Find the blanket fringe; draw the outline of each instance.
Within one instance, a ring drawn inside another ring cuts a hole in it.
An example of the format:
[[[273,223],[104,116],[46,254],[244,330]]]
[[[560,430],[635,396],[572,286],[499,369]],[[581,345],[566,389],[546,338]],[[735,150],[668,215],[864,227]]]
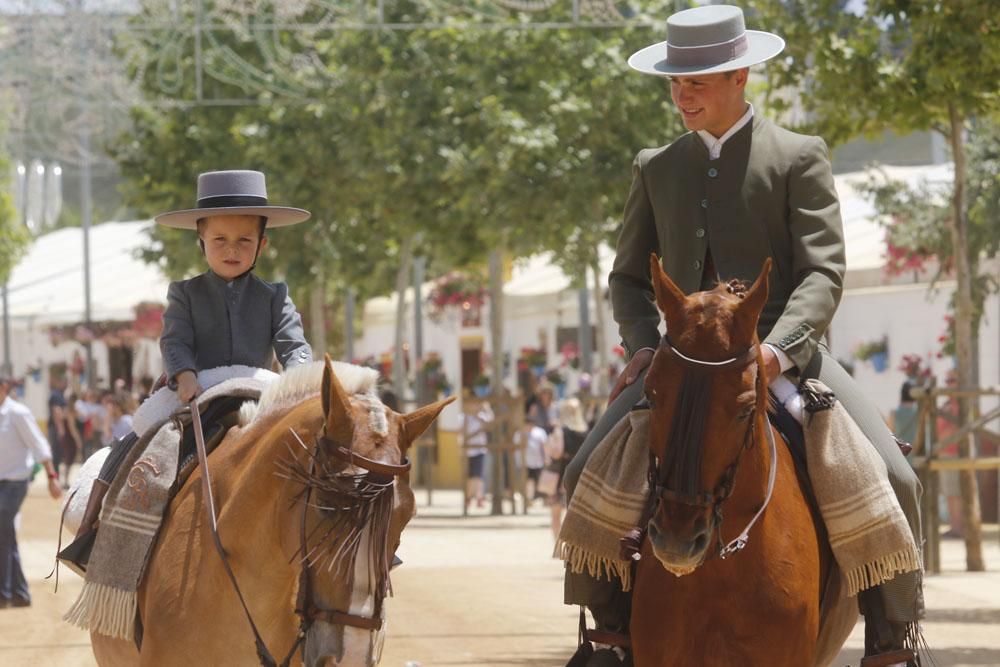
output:
[[[908,547],[894,553],[886,555],[860,565],[845,573],[847,584],[847,594],[851,597],[856,596],[860,591],[868,589],[891,580],[898,574],[910,572],[920,569],[920,556],[914,548]]]
[[[79,597],[63,619],[82,629],[120,639],[133,641],[134,623],[137,605],[137,593],[135,592],[86,581]]]
[[[631,562],[606,558],[560,539],[556,543],[553,555],[567,563],[571,572],[579,574],[585,572],[595,579],[607,578],[610,582],[616,575],[620,580],[624,591],[631,591]]]

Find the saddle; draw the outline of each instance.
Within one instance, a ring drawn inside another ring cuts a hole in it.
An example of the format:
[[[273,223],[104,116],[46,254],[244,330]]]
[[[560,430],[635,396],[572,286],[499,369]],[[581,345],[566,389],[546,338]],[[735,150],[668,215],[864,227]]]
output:
[[[211,452],[221,442],[225,435],[238,421],[239,409],[246,398],[233,396],[220,396],[209,403],[201,413],[203,431],[205,435],[207,452]],[[57,558],[83,577],[89,564],[90,557],[97,535],[99,521],[92,528],[84,532],[64,549],[59,550]],[[183,428],[174,483],[167,503],[168,507],[177,491],[181,488],[197,466],[197,459],[195,448],[194,431],[190,428]],[[140,437],[133,433],[127,436],[118,446],[133,447]],[[129,475],[131,470],[121,465],[111,482],[112,486],[123,475]],[[60,536],[69,504],[67,502],[60,524]],[[104,500],[102,496],[97,512],[99,517]],[[190,419],[188,415],[186,423],[181,416],[180,420],[190,427]]]

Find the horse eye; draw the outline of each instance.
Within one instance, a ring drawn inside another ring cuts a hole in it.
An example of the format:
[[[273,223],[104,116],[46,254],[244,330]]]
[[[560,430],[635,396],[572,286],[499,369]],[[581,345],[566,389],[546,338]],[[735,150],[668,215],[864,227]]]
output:
[[[754,412],[755,406],[751,405],[745,407],[741,410],[737,416],[737,419],[741,421],[746,421],[751,417]]]

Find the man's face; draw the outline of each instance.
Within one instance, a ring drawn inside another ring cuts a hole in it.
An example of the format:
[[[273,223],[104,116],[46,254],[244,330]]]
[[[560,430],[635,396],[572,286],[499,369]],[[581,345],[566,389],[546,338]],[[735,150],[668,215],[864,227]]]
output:
[[[746,107],[743,95],[748,73],[747,68],[726,73],[694,76],[677,76],[669,78],[671,97],[673,102],[681,114],[685,127],[692,131],[706,130],[717,138],[723,135],[745,112]]]
[[[206,260],[211,270],[222,278],[228,280],[238,277],[252,267],[260,252],[266,246],[267,238],[260,236],[260,218],[252,215],[220,215],[207,217],[199,224],[199,235],[203,243]]]

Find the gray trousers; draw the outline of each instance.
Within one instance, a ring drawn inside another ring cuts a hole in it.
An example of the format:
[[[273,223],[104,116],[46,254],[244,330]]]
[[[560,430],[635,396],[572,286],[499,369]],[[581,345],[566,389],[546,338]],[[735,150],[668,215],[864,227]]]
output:
[[[901,453],[890,431],[874,406],[850,375],[826,351],[820,350],[802,373],[802,378],[816,378],[832,389],[843,406],[874,446],[886,465],[890,482],[913,533],[919,551],[922,547],[919,501],[921,488],[916,475]],[[620,584],[593,578],[586,574],[571,573],[567,568],[565,580],[565,604],[589,606],[600,628],[620,631],[629,622],[620,616],[627,611],[627,602],[621,599]],[[567,466],[564,476],[568,504],[587,459],[597,445],[643,396],[644,371],[634,384],[629,386],[613,401],[589,434],[579,452]],[[918,571],[901,575],[880,586],[888,620],[895,622],[909,622],[923,617],[923,601],[921,591],[922,573]]]

